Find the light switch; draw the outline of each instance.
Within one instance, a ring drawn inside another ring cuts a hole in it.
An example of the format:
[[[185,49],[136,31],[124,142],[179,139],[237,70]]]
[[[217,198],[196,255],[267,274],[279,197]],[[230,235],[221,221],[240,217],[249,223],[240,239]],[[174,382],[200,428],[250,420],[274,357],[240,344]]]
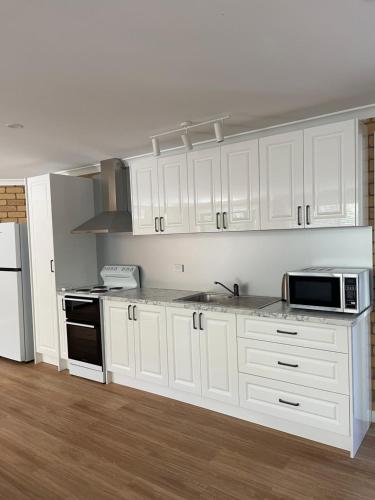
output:
[[[184,265],[182,264],[174,264],[174,271],[177,272],[183,273],[184,271]]]

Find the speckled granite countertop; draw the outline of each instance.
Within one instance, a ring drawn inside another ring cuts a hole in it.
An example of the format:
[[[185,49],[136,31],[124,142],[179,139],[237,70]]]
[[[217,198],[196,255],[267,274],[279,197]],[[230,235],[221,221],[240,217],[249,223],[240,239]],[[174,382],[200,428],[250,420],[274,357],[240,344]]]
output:
[[[331,324],[336,325],[350,326],[354,324],[361,315],[355,314],[346,314],[314,311],[291,309],[285,303],[274,297],[260,297],[252,296],[250,301],[256,304],[258,298],[261,303],[264,300],[270,304],[257,310],[257,306],[249,307],[245,296],[230,299],[221,304],[196,302],[189,302],[177,300],[200,292],[195,291],[151,288],[143,288],[116,292],[103,296],[101,300],[130,301],[136,303],[141,303],[153,305],[159,305],[192,309],[249,315],[249,316],[273,319],[280,319],[290,321],[298,321]],[[364,312],[370,312],[370,309]]]

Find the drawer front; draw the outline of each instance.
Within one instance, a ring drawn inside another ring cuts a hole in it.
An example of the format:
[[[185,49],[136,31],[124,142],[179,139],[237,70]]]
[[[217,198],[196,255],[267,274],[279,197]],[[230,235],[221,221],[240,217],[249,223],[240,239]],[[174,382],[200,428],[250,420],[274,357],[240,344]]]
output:
[[[240,391],[240,406],[251,410],[287,420],[291,423],[289,432],[293,433],[293,423],[298,423],[349,436],[349,397],[342,395],[282,382],[240,373],[239,385]]]
[[[347,353],[348,351],[348,334],[347,327],[322,324],[317,324],[296,321],[292,322],[284,321],[271,321],[258,319],[256,320],[244,315],[237,315],[237,328],[238,336],[242,337],[293,345],[318,349]]]
[[[239,371],[244,373],[302,385],[310,387],[349,395],[348,354],[338,353],[280,344],[249,339],[238,338],[238,349]]]

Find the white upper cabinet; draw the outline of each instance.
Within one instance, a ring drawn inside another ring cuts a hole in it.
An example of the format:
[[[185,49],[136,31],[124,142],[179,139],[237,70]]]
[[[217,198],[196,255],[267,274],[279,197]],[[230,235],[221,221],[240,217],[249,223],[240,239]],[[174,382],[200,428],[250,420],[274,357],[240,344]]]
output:
[[[259,190],[259,170],[258,139],[231,144],[221,146],[221,167],[222,189],[222,226],[224,230],[251,230],[260,229]]]
[[[131,177],[132,199],[133,234],[139,235],[142,234],[153,234],[160,231],[159,222],[159,205],[158,190],[157,167],[157,161],[151,157],[142,160],[138,160],[131,164]]]
[[[303,131],[295,131],[282,134],[266,137],[259,140],[260,158],[260,187],[261,209],[261,229],[277,229],[300,228],[304,227],[303,212]]]
[[[208,149],[194,151],[188,154],[189,205],[190,227],[190,232],[214,232],[222,230],[221,182],[220,161],[220,147],[215,147]]]
[[[158,172],[160,227],[160,231],[164,233],[181,233],[189,231],[188,191],[187,176],[187,167],[186,154],[181,154],[158,159]]]
[[[356,162],[355,139],[355,120],[350,120],[337,123],[304,129],[304,183],[305,205],[305,217],[306,227],[324,227],[349,225],[353,227],[356,223]]]

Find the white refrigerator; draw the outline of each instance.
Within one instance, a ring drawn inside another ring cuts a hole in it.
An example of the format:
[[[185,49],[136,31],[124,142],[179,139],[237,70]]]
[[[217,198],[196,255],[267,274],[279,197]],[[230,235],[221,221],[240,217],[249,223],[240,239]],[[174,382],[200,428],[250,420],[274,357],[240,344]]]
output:
[[[27,230],[26,224],[6,223],[0,223],[0,357],[7,358],[18,361],[29,361],[34,359],[34,353],[32,321],[30,275],[29,268]]]

